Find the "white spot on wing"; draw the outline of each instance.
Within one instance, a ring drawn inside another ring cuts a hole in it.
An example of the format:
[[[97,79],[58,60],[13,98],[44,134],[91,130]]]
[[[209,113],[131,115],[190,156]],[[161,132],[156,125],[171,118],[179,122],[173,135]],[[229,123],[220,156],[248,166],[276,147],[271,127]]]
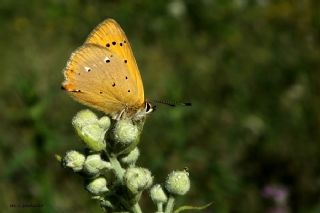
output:
[[[91,70],[91,68],[89,67],[84,67],[86,71],[86,72],[90,72]]]
[[[104,60],[107,64],[108,63],[110,62],[110,59],[107,55]]]

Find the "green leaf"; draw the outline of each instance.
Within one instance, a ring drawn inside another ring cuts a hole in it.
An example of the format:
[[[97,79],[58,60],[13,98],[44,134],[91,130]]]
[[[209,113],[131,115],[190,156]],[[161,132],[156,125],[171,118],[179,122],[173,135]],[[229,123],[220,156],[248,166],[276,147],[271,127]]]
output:
[[[196,207],[197,206],[182,206],[175,210],[174,213],[178,213],[186,210],[202,210],[208,207],[213,203],[211,202],[205,205]]]
[[[57,161],[61,162],[62,161],[62,157],[60,155],[56,154],[55,153],[55,157]]]

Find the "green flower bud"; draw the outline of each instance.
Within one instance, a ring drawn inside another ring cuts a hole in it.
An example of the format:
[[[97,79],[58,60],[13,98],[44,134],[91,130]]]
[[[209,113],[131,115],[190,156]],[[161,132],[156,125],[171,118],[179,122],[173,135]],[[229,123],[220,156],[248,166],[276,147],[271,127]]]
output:
[[[98,121],[98,125],[102,128],[106,130],[109,129],[109,128],[111,124],[110,118],[108,116],[105,116],[101,117]]]
[[[114,207],[111,202],[107,200],[104,200],[100,202],[100,205],[103,207],[112,208],[110,209],[114,208]]]
[[[87,109],[86,110],[82,110],[77,113],[74,117],[72,121],[72,123],[75,128],[79,128],[81,129],[85,126],[89,124],[96,123],[98,120],[97,116],[91,111]]]
[[[100,151],[106,148],[106,144],[104,140],[104,136],[106,131],[103,129],[96,123],[97,124],[92,124],[85,126],[79,131],[77,131],[78,134],[89,148],[92,150],[96,151]]]
[[[140,154],[140,152],[138,148],[137,147],[131,151],[128,155],[120,159],[122,163],[124,163],[130,165],[135,164],[135,163],[137,160]]]
[[[56,160],[60,162],[61,164],[62,160],[62,157],[60,155],[56,154],[55,155]]]
[[[160,184],[157,184],[153,186],[150,191],[150,196],[151,198],[155,204],[162,203],[166,203],[167,201],[167,197]]]
[[[108,149],[109,151],[114,153],[119,156],[121,155],[125,155],[132,151],[137,145],[139,141],[141,131],[142,131],[143,126],[143,122],[137,122],[133,123],[133,121],[129,119],[124,119],[122,120],[113,120],[112,130],[110,132],[109,130],[108,139]]]
[[[109,191],[106,185],[107,185],[107,182],[105,178],[101,177],[100,177],[96,179],[95,179],[89,183],[86,187],[87,190],[91,193],[96,195]]]
[[[106,144],[104,138],[106,132],[110,125],[110,119],[106,116],[102,117],[99,121],[95,114],[89,110],[83,110],[79,112],[76,115],[73,119],[72,123],[78,134],[84,142],[91,150],[96,151],[100,151],[106,148]]]
[[[64,167],[68,167],[72,169],[76,172],[81,171],[83,169],[83,165],[85,161],[85,156],[77,151],[71,150],[73,151],[68,151],[65,155],[62,160],[62,164]]]
[[[124,181],[127,187],[133,194],[137,194],[148,188],[152,185],[153,179],[153,178],[150,171],[144,168],[128,168],[125,173],[124,177]]]
[[[114,137],[115,141],[124,145],[126,145],[130,144],[136,140],[138,139],[139,133],[138,127],[132,123],[132,121],[128,119],[123,119],[125,120],[120,120],[116,123],[114,131]]]
[[[100,155],[98,154],[88,155],[85,161],[83,166],[84,170],[87,174],[94,175],[98,174],[102,169],[110,169],[112,168],[110,163],[103,160],[102,160]]]
[[[173,195],[183,195],[190,190],[190,183],[189,174],[188,172],[184,170],[185,171],[175,171],[171,172],[168,176],[165,185],[166,190]]]
[[[114,208],[114,207],[111,202],[107,200],[102,196],[98,196],[100,195],[91,197],[92,199],[100,201],[100,205],[103,207],[110,208]]]

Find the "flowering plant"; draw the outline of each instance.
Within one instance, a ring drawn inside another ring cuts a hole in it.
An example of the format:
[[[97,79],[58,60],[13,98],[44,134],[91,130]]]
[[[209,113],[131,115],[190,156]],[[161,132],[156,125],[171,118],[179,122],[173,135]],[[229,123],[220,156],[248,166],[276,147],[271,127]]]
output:
[[[179,212],[192,209],[197,210],[206,208],[209,204],[200,207],[188,206],[182,206],[174,211],[174,202],[176,197],[186,194],[190,188],[190,182],[188,170],[174,171],[169,174],[163,186],[159,184],[153,184],[153,177],[151,173],[148,169],[136,166],[136,162],[140,154],[138,145],[145,120],[135,121],[128,119],[112,120],[106,116],[99,118],[89,110],[81,110],[73,119],[72,123],[77,133],[84,143],[87,149],[86,153],[73,150],[67,152],[63,157],[57,156],[63,167],[72,169],[75,173],[79,173],[84,177],[86,184],[85,188],[90,194],[92,199],[97,200],[102,208],[105,212],[125,212],[142,213],[139,203],[140,198],[143,191],[150,189],[150,196],[152,200],[157,207],[157,213],[164,213]]]

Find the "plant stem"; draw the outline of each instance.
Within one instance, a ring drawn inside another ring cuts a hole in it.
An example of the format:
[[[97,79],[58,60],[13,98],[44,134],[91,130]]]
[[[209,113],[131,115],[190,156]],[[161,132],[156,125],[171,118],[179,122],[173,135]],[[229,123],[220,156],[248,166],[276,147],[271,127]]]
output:
[[[113,153],[109,154],[106,150],[105,152],[108,157],[112,167],[119,182],[123,185],[123,178],[125,171],[122,167],[116,156]],[[142,211],[138,203],[136,203],[131,207],[131,211],[134,213],[142,213]],[[128,204],[127,201],[123,200],[122,203],[126,206]]]
[[[157,213],[163,213],[163,203],[159,202],[158,204],[157,202]]]
[[[172,213],[174,205],[175,198],[174,198],[171,194],[169,198],[166,206],[165,213]]]
[[[135,213],[142,213],[142,211],[138,203],[134,204],[134,206],[132,207],[132,211]]]
[[[122,168],[117,158],[114,154],[110,153],[112,154],[110,155],[106,152],[107,155],[111,164],[113,169],[114,169],[115,174],[120,182],[122,183],[123,182],[123,178],[125,170]]]

